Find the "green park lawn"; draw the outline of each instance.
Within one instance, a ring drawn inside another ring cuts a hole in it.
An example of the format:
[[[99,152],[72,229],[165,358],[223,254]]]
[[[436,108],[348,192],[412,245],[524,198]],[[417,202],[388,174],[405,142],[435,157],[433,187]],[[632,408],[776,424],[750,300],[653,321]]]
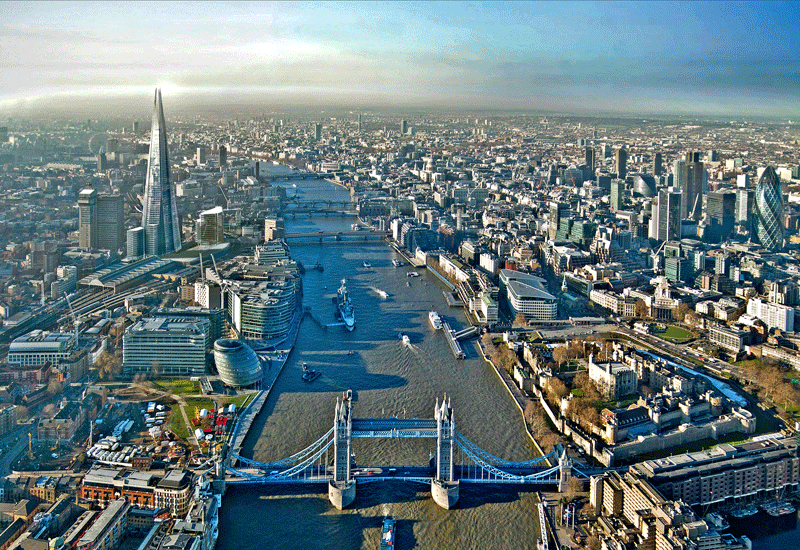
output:
[[[666,331],[657,334],[660,338],[677,344],[682,343],[694,337],[692,333],[683,329],[669,324]]]

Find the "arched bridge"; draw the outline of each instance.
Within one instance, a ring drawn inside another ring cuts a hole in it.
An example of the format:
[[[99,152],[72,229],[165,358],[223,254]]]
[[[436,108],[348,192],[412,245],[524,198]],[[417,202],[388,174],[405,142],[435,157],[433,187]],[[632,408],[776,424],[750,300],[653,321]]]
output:
[[[266,463],[231,454],[226,469],[230,476],[226,482],[237,484],[276,483],[328,483],[330,501],[339,509],[346,507],[355,499],[356,483],[397,480],[430,484],[433,500],[448,510],[458,502],[459,483],[521,484],[555,485],[562,492],[572,476],[587,477],[595,472],[582,467],[578,468],[560,447],[545,456],[522,462],[515,462],[496,457],[471,442],[454,428],[453,411],[449,401],[436,402],[433,419],[356,419],[352,418],[352,401],[346,396],[341,402],[337,401],[334,417],[334,426],[311,445],[290,457]],[[353,467],[351,445],[353,438],[427,438],[436,440],[436,452],[429,467],[419,466],[405,466]]]

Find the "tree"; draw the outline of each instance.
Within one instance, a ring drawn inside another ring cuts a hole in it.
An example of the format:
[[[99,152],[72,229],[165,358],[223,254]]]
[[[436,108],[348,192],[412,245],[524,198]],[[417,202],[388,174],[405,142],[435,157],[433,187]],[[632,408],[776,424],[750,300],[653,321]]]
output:
[[[63,387],[63,383],[55,377],[51,377],[48,384],[47,391],[52,395],[58,395],[62,393]]]
[[[558,402],[569,394],[569,390],[566,386],[563,381],[556,377],[551,377],[548,381],[545,388],[549,396]]]
[[[527,326],[528,322],[528,321],[524,314],[520,312],[515,317],[513,323],[513,325],[523,326]]]
[[[557,363],[559,370],[564,363],[569,359],[569,354],[567,346],[559,346],[554,349],[552,354],[553,360]]]
[[[575,477],[571,477],[566,486],[565,491],[565,496],[568,502],[576,499],[583,491],[583,482],[579,478]]]
[[[635,314],[637,318],[643,319],[649,316],[649,309],[647,305],[644,300],[640,298],[634,303]]]
[[[689,311],[689,307],[686,303],[682,302],[673,311],[673,317],[679,322],[684,322],[687,315]]]

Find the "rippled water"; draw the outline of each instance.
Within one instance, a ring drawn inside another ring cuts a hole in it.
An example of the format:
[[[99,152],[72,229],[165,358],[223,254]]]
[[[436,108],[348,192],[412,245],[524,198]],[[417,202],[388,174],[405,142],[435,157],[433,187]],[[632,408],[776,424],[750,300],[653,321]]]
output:
[[[488,452],[507,459],[522,460],[535,456],[518,411],[494,371],[481,360],[473,342],[465,343],[466,360],[455,361],[442,334],[431,329],[426,313],[433,308],[456,329],[466,326],[462,310],[448,308],[442,293],[444,286],[423,269],[418,278],[407,278],[408,267],[395,268],[390,260],[400,257],[383,243],[348,242],[291,244],[292,256],[310,267],[319,261],[326,269],[322,273],[309,269],[304,277],[305,302],[323,322],[334,323],[333,295],[345,276],[356,311],[356,328],[352,333],[341,327],[324,328],[307,316],[302,323],[297,344],[244,445],[243,453],[265,462],[286,457],[312,444],[332,426],[335,401],[348,388],[355,390],[354,417],[432,417],[435,400],[446,394],[452,401],[456,429]],[[535,495],[530,488],[462,485],[458,508],[446,512],[431,501],[429,486],[399,482],[359,483],[355,503],[341,512],[329,504],[325,485],[278,489],[272,487],[230,488],[222,506],[218,548],[315,548],[378,549],[382,517],[391,513],[397,520],[397,548],[464,548],[536,548]],[[424,439],[355,439],[352,446],[359,465],[426,465],[436,441]],[[347,229],[353,220],[345,218],[287,219],[287,232],[320,229]],[[302,361],[323,375],[310,385],[301,380]],[[401,331],[410,336],[411,346],[404,345],[397,336]],[[390,293],[384,300],[376,290]],[[371,268],[361,267],[364,260],[372,264]]]

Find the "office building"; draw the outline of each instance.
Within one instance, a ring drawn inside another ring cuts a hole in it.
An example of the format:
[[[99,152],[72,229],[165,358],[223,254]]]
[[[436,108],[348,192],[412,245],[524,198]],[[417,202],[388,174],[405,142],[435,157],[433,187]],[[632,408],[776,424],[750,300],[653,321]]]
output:
[[[296,293],[294,284],[288,280],[262,281],[233,281],[225,298],[231,322],[242,337],[249,340],[279,341],[287,337],[296,306]]]
[[[662,153],[658,152],[654,154],[653,161],[653,168],[652,166],[653,175],[657,177],[663,175],[663,162]]]
[[[500,290],[507,300],[513,315],[521,313],[528,319],[545,320],[552,320],[557,318],[557,299],[546,291],[546,281],[541,278],[511,270],[500,269]]]
[[[77,542],[75,546],[76,550],[112,550],[118,547],[125,535],[128,515],[131,505],[123,496],[110,501],[108,505]]]
[[[138,134],[140,131],[140,125],[139,121],[134,121],[132,124],[132,130],[133,134]]]
[[[125,243],[124,214],[124,203],[123,196],[119,195],[99,195],[97,198],[96,208],[97,220],[97,248],[101,250],[119,251]]]
[[[755,239],[766,249],[774,252],[782,250],[784,245],[783,228],[783,199],[780,181],[773,167],[769,165],[762,174],[756,187],[753,212],[753,231]]]
[[[658,215],[658,230],[657,239],[663,241],[680,240],[681,236],[681,193],[670,188],[659,190]]]
[[[127,329],[123,337],[123,375],[130,376],[139,374],[168,377],[174,377],[202,375],[206,373],[206,351],[209,346],[210,324],[207,319],[188,317],[184,319],[164,317],[141,319]]]
[[[145,232],[143,227],[128,229],[126,236],[126,258],[133,260],[137,260],[143,258],[145,254]]]
[[[209,210],[200,213],[196,226],[196,236],[197,244],[203,246],[212,246],[224,243],[224,218],[222,206],[218,206]]]
[[[617,212],[623,210],[625,193],[625,181],[620,179],[613,179],[610,184],[610,207],[613,212]]]
[[[199,165],[205,165],[206,163],[206,153],[205,148],[201,147],[197,147],[196,151],[195,160],[196,164]]]
[[[76,350],[77,346],[76,336],[73,332],[68,333],[50,332],[39,330],[35,330],[14,339],[9,346],[7,361],[9,365],[26,366],[41,365],[49,361],[56,366],[68,361]]]
[[[160,88],[155,93],[150,146],[144,194],[142,224],[144,231],[144,255],[155,255],[168,254],[181,249],[181,238],[175,193],[170,172],[170,164],[167,146],[167,136]]]
[[[227,149],[224,145],[220,145],[219,150],[219,163],[220,169],[224,169],[227,165]]]
[[[119,195],[98,195],[94,189],[88,188],[80,191],[78,199],[79,233],[79,248],[83,250],[94,250],[99,249],[116,251],[122,247],[124,236],[124,221],[123,198]]]
[[[736,194],[732,192],[712,192],[707,195],[707,226],[704,235],[704,242],[718,243],[727,239],[733,229],[735,218],[735,210]]]
[[[616,151],[615,162],[614,167],[617,174],[620,179],[625,179],[627,172],[627,154],[626,149],[622,148]]]
[[[753,189],[741,188],[736,188],[736,195],[735,218],[736,223],[747,223],[749,220],[751,215],[755,196],[755,192]]]
[[[608,145],[603,145],[602,148],[602,155],[604,159],[606,158],[610,158],[612,155],[612,150],[610,146]]]
[[[0,143],[4,143],[8,141],[8,127],[4,126],[0,128]]]
[[[322,124],[316,123],[314,126],[314,137],[317,141],[321,140],[322,134]]]
[[[98,229],[97,224],[98,218],[96,210],[97,208],[97,193],[95,189],[88,188],[79,191],[78,201],[79,249],[86,251],[97,249],[98,233]]]
[[[163,508],[169,511],[172,518],[186,518],[192,503],[192,474],[184,470],[169,470],[162,474],[146,471],[139,471],[122,468],[112,468],[94,465],[85,475],[77,494],[80,498],[93,503],[101,508],[107,508],[117,499],[126,500],[134,507],[153,510]]]
[[[690,218],[699,221],[702,210],[702,196],[707,186],[707,174],[704,163],[697,161],[695,162],[686,162],[684,167],[685,173],[685,187],[682,188],[684,202],[682,213],[685,218]],[[699,156],[699,152],[696,156],[695,157]]]
[[[264,238],[266,241],[275,240],[283,240],[285,236],[284,218],[269,217],[265,218],[264,227]]]
[[[96,168],[98,172],[105,172],[108,168],[108,164],[105,150],[102,146],[97,155],[97,166]]]
[[[591,174],[594,174],[595,164],[595,152],[594,148],[590,147],[585,147],[585,163],[589,170]]]
[[[407,120],[401,120],[400,127],[400,133],[404,135],[408,132],[408,125]]]
[[[764,301],[760,298],[754,297],[749,300],[747,306],[747,313],[752,316],[757,318],[764,322],[768,328],[776,328],[784,332],[794,332],[794,308],[789,306]]]

